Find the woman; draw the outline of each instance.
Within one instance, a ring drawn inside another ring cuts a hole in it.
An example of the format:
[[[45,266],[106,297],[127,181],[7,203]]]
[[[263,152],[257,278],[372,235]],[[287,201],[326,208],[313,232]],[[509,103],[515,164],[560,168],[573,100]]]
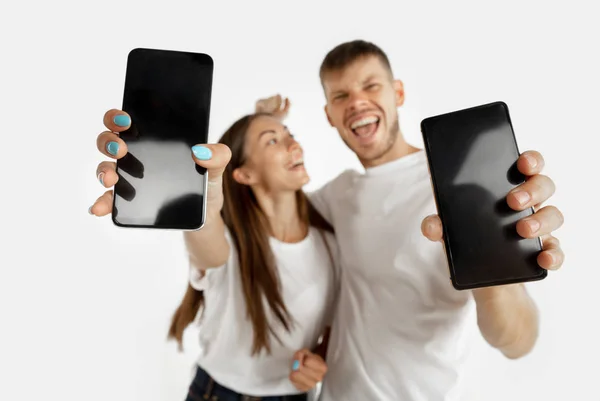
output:
[[[331,320],[337,276],[334,257],[336,253],[331,227],[311,205],[301,188],[310,180],[304,167],[302,149],[279,119],[267,113],[257,113],[242,118],[235,122],[220,139],[219,144],[194,146],[191,152],[196,163],[208,169],[209,182],[206,223],[201,230],[184,234],[190,261],[190,281],[182,302],[174,314],[168,336],[181,343],[184,330],[200,313],[201,328],[200,332],[201,354],[198,360],[197,374],[189,388],[188,400],[306,400],[308,391],[322,379],[326,371],[322,349],[319,356],[316,346],[326,348],[326,339]],[[105,124],[110,131],[102,133],[97,140],[99,150],[108,157],[120,159],[127,153],[126,145],[115,133],[127,129],[131,122],[127,113],[112,109],[105,116]],[[98,166],[98,178],[105,187],[113,186],[118,179],[114,163],[104,162]],[[113,191],[107,191],[90,209],[90,213],[100,216],[111,213]]]

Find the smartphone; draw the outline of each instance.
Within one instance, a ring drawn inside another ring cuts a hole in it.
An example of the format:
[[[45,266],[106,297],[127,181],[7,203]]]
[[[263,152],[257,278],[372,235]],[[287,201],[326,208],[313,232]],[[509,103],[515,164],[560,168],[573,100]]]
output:
[[[527,239],[520,237],[516,230],[516,223],[521,219],[532,214],[533,208],[517,212],[508,206],[505,196],[514,188],[525,181],[525,177],[518,171],[516,163],[520,155],[507,105],[500,101],[426,118],[420,123],[438,213],[443,225],[445,250],[449,267],[450,280],[456,289],[462,290],[540,280],[547,276],[547,271],[538,265],[537,257],[543,246],[539,238]]]
[[[182,230],[198,230],[204,226],[206,211],[207,171],[194,163],[191,146],[207,142],[208,136],[214,61],[208,54],[155,49],[137,48],[128,53],[122,109],[131,116],[131,127],[119,135],[128,147],[128,154],[116,162],[119,179],[114,189],[112,218],[115,225],[122,227]]]

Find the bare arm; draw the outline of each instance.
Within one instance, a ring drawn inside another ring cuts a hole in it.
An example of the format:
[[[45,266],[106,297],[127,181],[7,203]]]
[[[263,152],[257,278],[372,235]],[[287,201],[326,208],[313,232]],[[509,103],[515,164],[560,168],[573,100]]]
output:
[[[537,340],[539,325],[537,307],[527,292],[523,284],[510,285],[472,290],[476,304],[478,326],[484,338],[490,345],[499,350],[507,357],[513,359],[522,357],[532,350]]]
[[[201,270],[209,268],[222,266],[226,262],[230,252],[229,245],[225,237],[225,225],[221,216],[221,210],[223,206],[223,198],[222,175],[231,155],[230,150],[224,144],[204,145],[211,150],[212,156],[209,160],[200,160],[194,155],[194,159],[198,165],[207,168],[208,179],[207,206],[207,213],[205,225],[202,229],[184,233],[185,244],[194,265]]]

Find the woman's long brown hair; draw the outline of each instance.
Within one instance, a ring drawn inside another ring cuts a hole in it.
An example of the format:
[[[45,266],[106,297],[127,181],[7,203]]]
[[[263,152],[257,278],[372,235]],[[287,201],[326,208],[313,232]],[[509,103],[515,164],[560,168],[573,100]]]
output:
[[[272,252],[269,244],[270,226],[250,187],[239,183],[233,179],[233,171],[245,163],[245,152],[246,134],[252,122],[258,117],[265,114],[251,114],[243,117],[234,123],[221,138],[219,142],[226,145],[231,149],[232,157],[223,175],[223,183],[224,203],[221,215],[231,235],[237,253],[242,281],[242,289],[247,307],[247,314],[252,324],[254,337],[252,351],[252,356],[264,349],[270,353],[271,334],[279,341],[272,326],[268,321],[264,305],[265,300],[278,321],[289,331],[292,324],[290,315],[283,301],[279,279]],[[187,326],[193,322],[204,303],[203,293],[194,289],[188,283],[186,292],[172,319],[168,337],[177,341],[181,350],[183,333]],[[307,226],[312,226],[324,231],[333,232],[331,225],[325,220],[311,204],[303,191],[299,189],[296,193],[298,213],[302,223]]]

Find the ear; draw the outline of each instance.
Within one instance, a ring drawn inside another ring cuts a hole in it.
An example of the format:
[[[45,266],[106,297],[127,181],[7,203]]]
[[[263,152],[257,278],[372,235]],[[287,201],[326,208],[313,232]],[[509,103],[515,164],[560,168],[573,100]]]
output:
[[[237,182],[242,185],[249,185],[247,186],[253,185],[255,180],[254,179],[253,174],[244,167],[239,167],[233,171],[233,179]]]
[[[326,105],[325,104],[324,109],[325,113],[328,121],[331,127],[333,127],[334,126],[331,120],[328,110],[328,106]]]
[[[394,88],[396,96],[396,106],[399,107],[403,105],[405,98],[404,89],[403,84],[401,80],[394,80],[393,83]]]

